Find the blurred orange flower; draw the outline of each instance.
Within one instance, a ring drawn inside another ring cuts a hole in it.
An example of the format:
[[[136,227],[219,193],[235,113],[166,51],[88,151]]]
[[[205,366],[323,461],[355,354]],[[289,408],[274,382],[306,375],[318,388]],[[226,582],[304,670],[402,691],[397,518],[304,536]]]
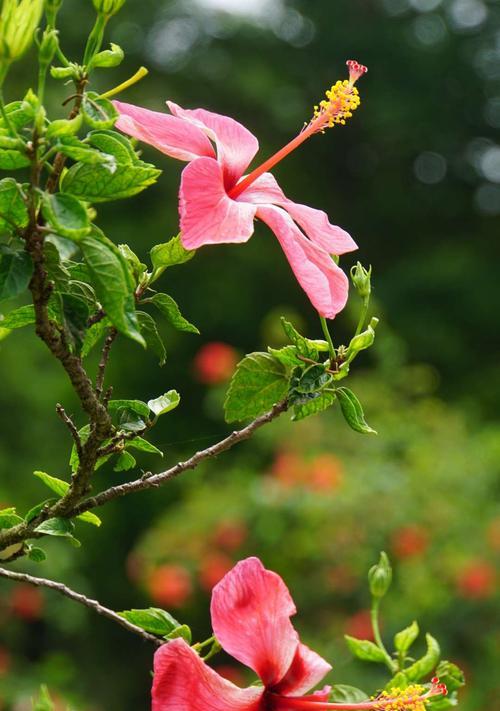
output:
[[[166,564],[159,567],[150,574],[147,585],[149,594],[154,602],[159,605],[167,608],[171,607],[178,608],[184,605],[192,593],[192,589],[191,576],[186,568],[177,564]]]
[[[194,368],[195,374],[200,382],[211,385],[225,382],[232,376],[239,358],[235,349],[231,346],[222,342],[212,342],[206,344],[200,348],[194,359]]]

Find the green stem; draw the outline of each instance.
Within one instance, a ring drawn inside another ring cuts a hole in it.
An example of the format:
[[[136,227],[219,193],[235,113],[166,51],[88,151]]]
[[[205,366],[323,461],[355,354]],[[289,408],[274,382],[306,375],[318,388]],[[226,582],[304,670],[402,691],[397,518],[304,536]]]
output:
[[[3,84],[7,75],[9,68],[8,62],[0,64],[0,114],[6,126],[9,131],[13,136],[18,138],[19,136],[15,127],[11,122],[9,117],[5,109],[5,106],[3,92]]]
[[[109,18],[103,14],[99,14],[96,19],[95,23],[88,38],[84,54],[83,65],[87,66],[90,61],[101,48],[103,40],[105,28]]]
[[[362,330],[364,326],[368,310],[370,299],[368,295],[363,298],[363,303],[357,327],[354,336],[357,336]]]
[[[393,675],[396,673],[398,669],[397,665],[387,651],[384,644],[380,633],[379,620],[379,612],[380,598],[374,598],[372,602],[371,615],[371,622],[375,641],[379,649],[383,652],[386,665]]]
[[[325,338],[328,343],[330,356],[331,361],[334,362],[336,358],[336,353],[330,332],[328,326],[326,319],[320,315],[320,320],[322,328]]]

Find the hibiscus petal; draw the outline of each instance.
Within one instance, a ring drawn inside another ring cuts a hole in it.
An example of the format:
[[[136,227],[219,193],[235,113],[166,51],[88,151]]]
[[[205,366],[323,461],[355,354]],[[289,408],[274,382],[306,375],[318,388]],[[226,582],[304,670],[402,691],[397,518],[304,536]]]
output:
[[[273,204],[283,207],[299,225],[313,242],[330,254],[340,255],[357,249],[357,245],[347,232],[341,228],[330,223],[327,215],[324,211],[291,201],[284,194],[273,175],[269,173],[264,173],[249,186],[237,199],[258,204]]]
[[[273,693],[275,693],[287,696],[304,694],[321,681],[324,677],[331,669],[331,665],[315,652],[300,642],[291,665],[285,676],[275,688],[273,688]]]
[[[179,160],[190,161],[202,156],[215,157],[215,152],[212,145],[202,129],[190,123],[169,114],[151,111],[130,104],[114,101],[114,105],[120,114],[115,126],[123,132],[139,140],[149,144],[166,154]]]
[[[254,670],[268,688],[274,686],[284,677],[292,662],[298,645],[298,636],[289,619],[296,611],[295,605],[285,584],[279,575],[265,569],[257,558],[249,558],[238,563],[221,581],[213,590],[211,606],[212,623],[215,636],[226,651],[240,661]]]
[[[227,196],[224,186],[221,165],[213,158],[199,158],[188,165],[182,173],[179,197],[181,235],[182,243],[186,249],[194,249],[207,244],[234,243],[246,242],[254,232],[253,223],[257,207],[253,205],[234,201]]]
[[[263,688],[252,687],[241,689],[222,677],[204,663],[195,651],[183,640],[178,638],[160,647],[154,656],[154,674],[152,692],[152,711],[230,711],[258,711],[263,693]]]
[[[346,275],[333,261],[327,252],[306,238],[287,213],[282,208],[271,206],[259,206],[256,215],[270,227],[278,239],[297,279],[320,315],[326,318],[334,318],[344,307],[347,301],[349,284]]]
[[[258,139],[247,129],[234,119],[202,109],[187,110],[170,101],[167,104],[172,113],[176,116],[186,120],[196,126],[202,128],[206,133],[217,145],[218,159],[223,165],[225,185],[228,190],[232,187],[241,176],[259,149]]]

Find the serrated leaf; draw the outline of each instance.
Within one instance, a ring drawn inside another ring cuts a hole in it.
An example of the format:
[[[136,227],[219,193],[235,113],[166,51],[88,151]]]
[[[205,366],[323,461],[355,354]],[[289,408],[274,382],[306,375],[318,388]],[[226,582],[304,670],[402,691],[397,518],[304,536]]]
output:
[[[111,130],[97,130],[88,134],[87,139],[88,143],[104,153],[112,155],[120,165],[130,165],[141,162],[135,152],[133,147],[128,138],[122,134]]]
[[[158,608],[148,608],[146,609],[133,609],[120,612],[118,614],[131,623],[136,625],[147,632],[160,636],[166,636],[182,625],[167,612]]]
[[[134,284],[127,264],[116,246],[101,233],[94,230],[91,234],[82,238],[79,243],[97,295],[109,319],[116,328],[125,335],[145,346],[145,342],[140,332],[135,309]]]
[[[42,213],[45,219],[52,229],[58,234],[64,237],[78,241],[90,231],[90,221],[86,209],[76,197],[65,193],[44,193],[42,199]]]
[[[145,419],[149,419],[150,410],[147,404],[138,400],[116,399],[118,400],[111,400],[108,407],[110,414],[117,414],[121,411],[126,410],[133,412]]]
[[[394,644],[397,651],[403,654],[405,654],[409,649],[418,636],[419,632],[419,627],[417,622],[413,621],[410,625],[396,634],[394,638]]]
[[[198,334],[200,333],[197,327],[195,326],[183,317],[177,304],[173,298],[166,294],[158,293],[151,297],[151,302],[155,305],[173,327],[180,331]]]
[[[148,453],[153,454],[159,455],[163,457],[163,452],[154,445],[141,437],[136,437],[126,443],[126,449],[134,449]]]
[[[27,224],[29,219],[27,208],[22,196],[21,188],[17,182],[12,178],[5,178],[0,181],[0,233],[4,231],[10,233],[14,231],[16,227],[20,229],[24,228]]]
[[[137,318],[139,325],[140,331],[146,343],[146,347],[152,351],[158,358],[160,367],[165,364],[167,356],[165,347],[154,320],[147,312],[137,311]]]
[[[112,173],[116,170],[116,160],[114,156],[91,147],[81,142],[77,137],[67,137],[65,138],[60,138],[56,146],[57,150],[75,161],[91,165],[101,165],[106,169]]]
[[[69,287],[70,273],[62,263],[59,251],[55,244],[51,241],[46,240],[44,244],[44,266],[49,280],[60,290],[67,291]]]
[[[390,690],[395,688],[404,689],[409,686],[409,682],[407,678],[403,672],[399,672],[384,686],[385,690],[389,692]]]
[[[86,92],[83,98],[81,108],[84,119],[93,129],[108,129],[112,128],[119,115],[112,102],[107,99],[101,98],[96,92]]]
[[[0,327],[11,330],[23,327],[35,323],[35,314],[33,305],[27,305],[14,310],[5,316],[0,322]]]
[[[73,536],[74,524],[68,519],[54,517],[43,522],[37,526],[34,530],[45,535],[60,537],[66,537],[75,547],[79,547],[82,544]]]
[[[318,358],[318,349],[314,346],[312,341],[306,338],[299,333],[290,322],[283,317],[281,317],[281,323],[285,333],[292,343],[292,344],[296,346],[298,354],[316,361]]]
[[[103,337],[110,325],[108,319],[104,318],[96,323],[86,330],[81,350],[81,357],[86,358],[91,351]]]
[[[10,528],[18,524],[23,522],[24,519],[18,515],[17,515],[15,507],[9,507],[0,510],[0,529]]]
[[[288,368],[303,367],[305,362],[298,358],[297,349],[293,344],[279,349],[268,347],[268,353]]]
[[[335,684],[329,696],[329,702],[346,703],[361,703],[370,699],[368,695],[360,689],[352,686],[340,684]]]
[[[14,126],[17,129],[21,129],[32,121],[35,115],[34,107],[27,101],[21,100],[8,103],[4,109],[8,117],[9,124]],[[8,128],[2,115],[0,117],[0,128],[8,129]]]
[[[165,243],[159,244],[153,247],[150,252],[151,259],[154,270],[160,274],[167,268],[176,265],[182,264],[193,258],[195,254],[195,250],[188,250],[184,248],[179,234]]]
[[[332,381],[332,375],[326,372],[325,366],[321,365],[311,365],[303,370],[298,380],[294,385],[294,389],[301,394],[307,394],[319,391]]]
[[[440,647],[436,639],[427,633],[426,638],[427,649],[425,655],[404,670],[405,674],[410,681],[418,681],[429,675],[434,669],[438,663],[440,655]]]
[[[30,159],[23,153],[18,150],[10,149],[0,149],[0,169],[10,171],[24,168],[30,166]]]
[[[154,183],[161,172],[152,165],[138,160],[135,164],[129,165],[118,164],[116,169],[113,173],[100,166],[91,166],[80,163],[73,165],[64,175],[61,182],[61,190],[83,200],[94,203],[126,198],[135,195]]]
[[[117,459],[113,468],[114,472],[126,471],[130,470],[136,466],[136,461],[134,457],[127,451],[122,451],[119,455]]]
[[[35,471],[34,475],[38,478],[49,488],[56,493],[59,497],[63,497],[68,491],[70,486],[68,482],[59,479],[41,471]],[[90,512],[85,512],[76,517],[77,519],[95,526],[99,527],[102,522],[98,516],[89,511]]]
[[[31,256],[24,251],[16,252],[5,251],[0,257],[0,300],[13,298],[24,292],[28,287],[33,271],[33,266]]]
[[[345,420],[354,431],[361,433],[365,433],[378,434],[365,422],[363,409],[359,401],[352,391],[344,387],[335,389],[336,394]]]
[[[224,404],[226,422],[231,422],[255,417],[267,411],[275,404],[284,398],[288,390],[288,377],[284,366],[267,353],[256,352],[248,355],[239,363],[231,381]]]
[[[28,555],[29,559],[35,562],[39,563],[45,561],[47,557],[45,552],[41,548],[37,547],[30,547],[28,551]]]
[[[364,661],[381,662],[385,662],[385,656],[381,649],[377,645],[370,641],[357,639],[348,635],[343,635],[349,648],[353,655],[359,659]]]
[[[294,407],[294,414],[292,418],[293,421],[298,421],[305,418],[323,411],[334,404],[336,397],[334,393],[328,392],[322,392],[319,396],[302,404],[296,404]]]
[[[171,390],[155,399],[149,400],[147,404],[151,411],[158,417],[171,411],[179,405],[180,401],[180,394],[175,390]]]

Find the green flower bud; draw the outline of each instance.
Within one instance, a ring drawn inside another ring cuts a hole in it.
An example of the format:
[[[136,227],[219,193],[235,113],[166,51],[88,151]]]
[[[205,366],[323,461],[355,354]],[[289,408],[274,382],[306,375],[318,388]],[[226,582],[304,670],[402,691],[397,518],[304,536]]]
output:
[[[63,119],[52,121],[49,125],[46,132],[47,138],[51,138],[75,135],[79,130],[83,122],[83,116],[79,113],[74,119]]]
[[[77,65],[72,64],[67,67],[60,67],[62,66],[54,67],[55,66],[50,67],[50,73],[53,79],[63,79],[76,78],[78,74],[78,69]]]
[[[352,267],[350,273],[353,284],[361,298],[367,298],[371,292],[371,276],[372,266],[367,270],[363,267],[359,261]]]
[[[124,4],[126,0],[93,0],[94,7],[98,13],[106,16],[110,17],[118,12]]]
[[[379,562],[370,568],[368,575],[369,586],[372,596],[376,598],[381,598],[387,593],[392,581],[392,569],[388,558],[385,552],[381,552]]]
[[[51,62],[58,48],[58,34],[57,30],[48,28],[44,31],[40,45],[39,52],[40,63],[46,66]]]
[[[89,70],[98,67],[109,68],[118,66],[122,61],[124,57],[124,52],[118,44],[111,43],[111,49],[102,51],[95,55],[89,63]]]
[[[45,10],[49,12],[53,12],[55,11],[57,12],[62,4],[63,0],[45,0]]]
[[[374,317],[371,320],[366,330],[354,337],[350,342],[348,350],[349,355],[353,355],[362,350],[369,348],[373,344],[375,337],[375,329],[380,319]]]
[[[43,0],[3,0],[0,16],[0,61],[10,62],[19,59],[32,43],[34,33],[40,21],[43,9]]]

